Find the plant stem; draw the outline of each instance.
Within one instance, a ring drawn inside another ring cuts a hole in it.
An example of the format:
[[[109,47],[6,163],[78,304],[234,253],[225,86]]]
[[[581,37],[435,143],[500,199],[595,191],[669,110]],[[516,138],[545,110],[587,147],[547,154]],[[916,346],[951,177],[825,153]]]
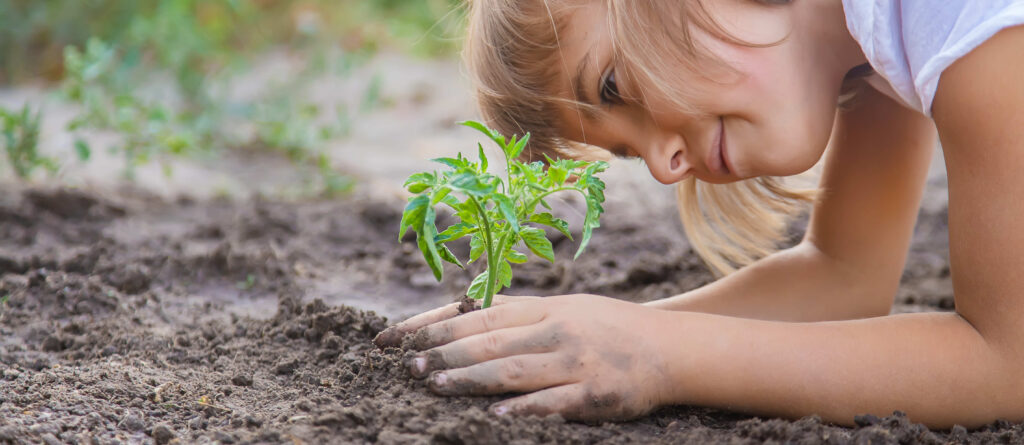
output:
[[[577,188],[573,187],[560,187],[556,189],[549,190],[534,198],[529,204],[526,208],[529,211],[534,208],[542,199],[554,193],[562,191],[578,191],[586,197],[585,193],[581,190]]]
[[[493,240],[491,226],[485,210],[481,204],[472,196],[468,196],[475,206],[480,217],[484,224],[485,247],[487,254],[487,262],[486,271],[488,275],[485,290],[485,294],[482,308],[486,308],[490,306],[491,301],[495,292],[495,275],[493,266],[495,262]]]
[[[494,262],[492,263],[490,258],[488,261],[488,282],[485,291],[485,297],[482,307],[486,308],[490,306],[494,295],[498,277],[496,272],[498,269],[497,263],[502,260],[501,256],[505,249],[507,240],[512,236],[512,232],[510,232],[503,236],[502,236],[494,253]]]

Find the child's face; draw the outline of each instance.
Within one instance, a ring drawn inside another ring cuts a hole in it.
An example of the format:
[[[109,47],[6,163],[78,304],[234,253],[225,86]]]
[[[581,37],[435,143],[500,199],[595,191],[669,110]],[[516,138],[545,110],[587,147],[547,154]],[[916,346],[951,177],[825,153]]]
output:
[[[758,176],[784,176],[799,173],[813,166],[822,154],[830,136],[842,78],[841,71],[821,67],[835,65],[838,57],[825,51],[800,28],[802,13],[787,6],[770,8],[739,1],[706,2],[729,34],[747,42],[781,42],[761,49],[728,43],[695,29],[696,38],[713,55],[733,67],[732,71],[710,66],[700,74],[679,69],[672,88],[683,90],[700,113],[682,112],[668,100],[656,94],[645,94],[645,105],[615,103],[615,92],[634,97],[651,90],[646,86],[617,82],[611,62],[612,44],[606,29],[605,9],[600,2],[590,2],[574,13],[560,38],[567,75],[560,87],[563,96],[600,106],[605,111],[597,116],[588,116],[570,107],[562,110],[561,128],[566,138],[604,148],[619,156],[641,156],[658,182],[673,184],[691,174],[706,182],[723,183]]]

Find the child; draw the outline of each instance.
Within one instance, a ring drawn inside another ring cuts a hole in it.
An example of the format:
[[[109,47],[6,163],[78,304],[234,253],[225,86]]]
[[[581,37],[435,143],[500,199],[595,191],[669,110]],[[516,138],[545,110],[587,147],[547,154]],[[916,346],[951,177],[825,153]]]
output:
[[[729,275],[689,293],[643,305],[590,295],[503,299],[501,305],[457,317],[454,305],[418,315],[381,334],[378,344],[393,345],[410,332],[423,352],[409,361],[410,370],[438,394],[524,394],[492,405],[494,414],[561,414],[567,418],[593,420],[630,418],[669,404],[695,404],[788,418],[816,414],[834,423],[851,424],[856,414],[901,411],[931,427],[978,426],[999,419],[1024,421],[1024,231],[1018,227],[1024,212],[1024,1],[826,0],[472,0],[466,53],[485,120],[504,133],[533,133],[529,156],[583,156],[586,143],[620,156],[642,158],[657,181],[680,184],[683,217],[691,241],[711,266]],[[949,186],[949,234],[956,312],[888,315],[901,274],[937,131],[945,157]],[[805,238],[798,246],[774,253],[766,252],[781,221],[777,216],[802,199],[814,199],[813,212]],[[796,174],[813,166],[826,156],[818,194],[796,191],[771,178]]]

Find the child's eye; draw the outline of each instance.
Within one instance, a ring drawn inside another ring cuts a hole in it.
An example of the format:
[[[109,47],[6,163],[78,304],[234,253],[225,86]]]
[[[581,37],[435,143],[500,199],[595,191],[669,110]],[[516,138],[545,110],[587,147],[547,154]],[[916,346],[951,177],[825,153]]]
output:
[[[600,98],[601,103],[606,105],[615,104],[621,104],[622,100],[615,78],[615,73],[613,69],[610,69],[602,78],[599,86]]]

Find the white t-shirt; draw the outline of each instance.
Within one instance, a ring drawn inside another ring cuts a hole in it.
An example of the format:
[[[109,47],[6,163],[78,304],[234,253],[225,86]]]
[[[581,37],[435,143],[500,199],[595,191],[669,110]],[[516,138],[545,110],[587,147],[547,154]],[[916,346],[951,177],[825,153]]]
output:
[[[879,77],[872,75],[868,82],[884,93],[893,94],[909,107],[931,116],[931,108],[941,73],[954,62],[1003,29],[1024,23],[1024,0],[842,0],[848,28]],[[1020,56],[1024,57],[1023,47]]]

